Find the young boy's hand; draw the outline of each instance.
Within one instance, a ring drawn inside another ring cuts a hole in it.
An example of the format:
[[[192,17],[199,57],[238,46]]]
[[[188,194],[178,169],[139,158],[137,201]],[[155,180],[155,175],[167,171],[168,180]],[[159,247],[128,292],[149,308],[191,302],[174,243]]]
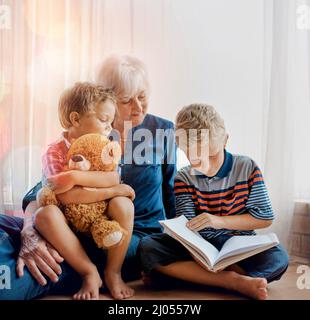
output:
[[[69,171],[65,172],[63,172],[53,176],[47,178],[47,185],[53,190],[55,194],[59,194],[64,193],[72,189],[75,185],[74,179],[72,173]]]
[[[122,184],[118,184],[120,185],[115,186],[116,192],[118,196],[121,196],[128,197],[133,201],[135,198],[135,192],[132,187],[128,186],[130,185]]]
[[[194,231],[199,231],[205,228],[209,228],[220,229],[224,228],[224,224],[223,217],[209,214],[210,213],[201,213],[201,214],[191,220],[186,224],[188,228]]]

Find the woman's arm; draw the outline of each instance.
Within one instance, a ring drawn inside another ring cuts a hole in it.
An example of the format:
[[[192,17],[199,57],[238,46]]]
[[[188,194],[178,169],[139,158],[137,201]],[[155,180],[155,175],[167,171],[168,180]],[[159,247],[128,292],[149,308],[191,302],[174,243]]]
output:
[[[174,179],[176,172],[176,166],[173,164],[163,164],[162,167],[163,181],[162,186],[163,198],[163,202],[167,218],[174,218],[176,215],[175,201],[174,186]]]
[[[117,196],[122,196],[131,198],[133,201],[134,197],[134,193],[133,189],[129,186],[124,184],[120,184],[115,186],[107,188],[95,188],[91,190],[90,188],[85,189],[85,188],[78,186],[74,187],[70,190],[66,192],[57,195],[58,200],[63,204],[77,204],[82,203],[86,204],[105,200],[113,198]]]
[[[38,208],[36,201],[31,201],[27,206],[24,213],[25,214],[24,218],[24,222],[22,232],[28,228],[31,227],[33,227],[33,216],[35,212]]]
[[[163,202],[167,218],[174,218],[176,215],[176,201],[174,191],[174,179],[176,175],[177,170],[176,169],[176,147],[173,127],[172,124],[170,128],[166,130],[171,133],[168,134],[168,140],[165,146],[164,164],[162,164],[162,169],[163,181],[162,186]]]

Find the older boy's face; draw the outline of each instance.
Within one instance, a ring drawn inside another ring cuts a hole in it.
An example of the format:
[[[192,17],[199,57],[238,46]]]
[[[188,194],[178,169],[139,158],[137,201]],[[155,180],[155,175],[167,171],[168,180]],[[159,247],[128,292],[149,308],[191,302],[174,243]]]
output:
[[[191,164],[192,167],[198,170],[202,169],[203,170],[207,170],[209,166],[209,143],[207,142],[195,142],[197,143],[192,143],[188,146],[186,154],[188,159]]]
[[[186,136],[181,136],[177,137],[177,142],[178,146],[186,155],[192,167],[200,167],[203,161],[204,162],[206,161],[204,160],[209,158],[209,144],[207,140],[205,141],[197,141],[196,139],[192,139]]]
[[[186,145],[179,142],[179,147],[184,151],[192,167],[199,171],[203,172],[207,172],[209,168],[209,162],[212,157],[216,157],[219,153],[224,148],[224,144],[217,143],[217,144],[210,142],[210,144],[208,140],[196,142],[190,141]]]

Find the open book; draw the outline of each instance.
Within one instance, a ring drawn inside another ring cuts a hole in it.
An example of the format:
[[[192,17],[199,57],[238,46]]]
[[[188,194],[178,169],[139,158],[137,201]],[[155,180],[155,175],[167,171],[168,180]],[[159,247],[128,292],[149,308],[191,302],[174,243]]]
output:
[[[188,221],[186,217],[184,215],[171,219],[158,221],[164,228],[164,232],[166,233],[178,241],[203,265],[209,270],[215,272],[244,259],[259,253],[277,245],[279,241],[275,233],[261,235],[245,236],[234,236],[227,240],[220,251],[219,251],[210,243],[206,240],[197,232],[191,230],[185,225]]]

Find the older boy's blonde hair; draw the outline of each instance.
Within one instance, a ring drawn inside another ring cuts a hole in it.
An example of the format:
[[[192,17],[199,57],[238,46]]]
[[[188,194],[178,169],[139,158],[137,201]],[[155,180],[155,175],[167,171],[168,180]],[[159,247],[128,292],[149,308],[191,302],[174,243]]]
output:
[[[209,138],[210,142],[216,144],[224,142],[226,137],[226,132],[225,125],[223,120],[213,106],[205,104],[196,104],[192,104],[188,106],[183,107],[178,113],[176,119],[176,130],[185,130],[186,132],[190,132],[196,130],[197,137],[197,141],[200,142],[202,138],[202,133],[208,129]]]
[[[59,101],[58,112],[60,122],[63,128],[66,129],[70,128],[72,124],[70,120],[70,115],[72,112],[76,112],[82,115],[89,111],[94,110],[95,106],[100,102],[104,102],[109,99],[116,105],[116,99],[112,91],[106,89],[102,86],[87,82],[78,82],[71,88],[65,90],[61,97]]]

